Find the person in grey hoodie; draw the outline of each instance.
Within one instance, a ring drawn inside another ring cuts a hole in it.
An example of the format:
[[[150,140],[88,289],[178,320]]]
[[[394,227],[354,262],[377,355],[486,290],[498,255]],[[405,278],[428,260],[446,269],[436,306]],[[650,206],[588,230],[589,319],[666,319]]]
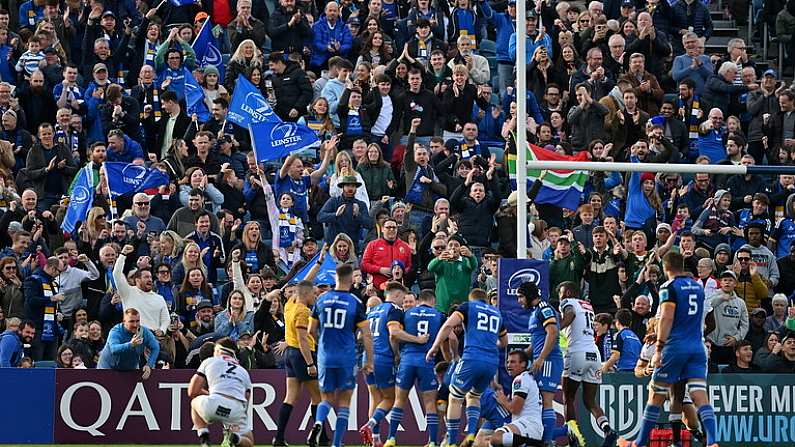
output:
[[[770,292],[769,295],[772,296],[772,291],[778,283],[780,278],[780,273],[778,268],[777,259],[773,252],[764,244],[765,234],[765,225],[758,222],[750,222],[745,229],[745,233],[748,243],[741,248],[748,248],[751,252],[752,259],[756,266],[756,273],[758,273],[766,284]]]
[[[737,342],[744,339],[749,329],[749,314],[744,301],[735,294],[734,290],[737,283],[737,276],[732,270],[726,270],[720,276],[720,290],[710,298],[715,324],[715,329],[707,335],[707,339],[713,344],[711,358],[717,364],[730,364],[734,358],[734,347]]]

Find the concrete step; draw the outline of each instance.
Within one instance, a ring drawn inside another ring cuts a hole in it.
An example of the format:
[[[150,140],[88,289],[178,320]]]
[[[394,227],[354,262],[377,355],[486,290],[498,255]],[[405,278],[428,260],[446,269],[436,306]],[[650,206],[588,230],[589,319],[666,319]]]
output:
[[[718,28],[734,28],[735,24],[733,20],[724,20],[720,19],[722,20],[713,20],[713,27],[717,29]]]
[[[713,35],[706,43],[705,47],[705,51],[707,54],[716,52],[725,53],[727,46],[728,42],[732,39],[736,37],[744,38],[741,32],[731,36],[721,36]],[[746,42],[747,50],[748,55],[755,55],[756,47]]]
[[[740,33],[740,29],[735,27],[714,27],[712,37],[737,37]]]
[[[723,11],[710,11],[711,17],[714,20],[726,20],[726,18],[724,16]]]

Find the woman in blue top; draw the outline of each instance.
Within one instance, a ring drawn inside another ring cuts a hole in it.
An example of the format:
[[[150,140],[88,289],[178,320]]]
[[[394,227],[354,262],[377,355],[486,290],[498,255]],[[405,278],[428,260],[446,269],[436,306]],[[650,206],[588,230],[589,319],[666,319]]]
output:
[[[239,290],[234,290],[229,297],[229,305],[227,309],[215,316],[215,334],[219,337],[229,337],[236,341],[242,333],[252,330],[252,324],[254,313],[253,311],[246,311],[246,302],[244,294]]]
[[[630,229],[643,229],[649,220],[655,220],[654,224],[656,227],[656,218],[661,209],[661,202],[656,190],[656,186],[654,174],[649,172],[641,173],[633,172],[630,176],[628,185],[627,200],[625,219],[626,227]],[[632,149],[631,163],[639,163],[639,159],[635,153],[638,145],[647,143],[638,141]]]

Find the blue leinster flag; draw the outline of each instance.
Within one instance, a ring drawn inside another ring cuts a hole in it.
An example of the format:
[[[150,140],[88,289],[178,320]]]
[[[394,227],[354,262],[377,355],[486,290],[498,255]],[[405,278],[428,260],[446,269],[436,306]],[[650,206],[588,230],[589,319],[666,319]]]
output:
[[[142,192],[147,189],[155,188],[169,184],[169,179],[168,175],[158,169],[148,168],[142,165],[129,164],[118,162],[106,162],[104,165],[110,193],[113,198],[128,194],[132,194]]]
[[[84,167],[78,172],[77,177],[73,185],[71,196],[64,219],[61,225],[62,230],[69,233],[73,233],[78,222],[85,221],[87,215],[92,206],[95,192],[93,179],[94,174],[90,164]]]

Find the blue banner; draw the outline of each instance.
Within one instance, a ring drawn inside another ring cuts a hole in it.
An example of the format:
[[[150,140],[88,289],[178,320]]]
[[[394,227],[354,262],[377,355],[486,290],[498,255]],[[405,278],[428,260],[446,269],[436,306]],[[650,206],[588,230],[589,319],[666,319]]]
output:
[[[327,254],[316,275],[314,281],[314,285],[330,285],[334,286],[336,283],[336,263],[331,256]],[[289,284],[294,284],[304,280],[311,269],[317,262],[320,256],[320,251],[292,278],[290,279]]]
[[[263,122],[250,125],[251,137],[255,152],[257,161],[260,162],[278,159],[288,156],[291,153],[317,144],[320,141],[315,132],[310,129],[306,126],[290,122]]]
[[[195,3],[197,3],[193,0],[170,0],[171,3],[175,6],[184,6],[191,5]]]
[[[528,259],[522,259],[500,258],[497,271],[498,293],[498,307],[502,315],[505,326],[508,332],[508,346],[505,351],[506,353],[516,349],[523,349],[530,345],[529,325],[530,311],[524,308],[518,303],[516,291],[521,284],[529,281],[535,283],[541,291],[542,298],[546,300],[549,295],[549,266],[547,261],[543,261]],[[509,393],[507,388],[513,380],[502,366],[498,371],[500,382]]]
[[[236,83],[227,116],[228,120],[246,129],[251,124],[266,122],[273,122],[280,123],[281,119],[274,113],[269,103],[256,86],[255,86],[244,76],[240,73]]]
[[[104,165],[110,193],[112,197],[117,197],[128,194],[143,192],[147,189],[155,188],[169,184],[169,179],[168,175],[158,169],[148,168],[142,165],[131,164],[116,162],[106,162]]]
[[[184,94],[187,107],[187,115],[192,116],[195,112],[200,122],[204,122],[208,121],[210,117],[209,112],[204,101],[204,92],[202,88],[197,82],[190,71],[187,68],[183,67],[185,80],[184,85]]]
[[[78,222],[85,221],[89,211],[93,205],[95,191],[93,178],[94,174],[90,164],[83,167],[78,173],[74,183],[64,219],[61,225],[62,230],[69,233],[73,233]]]
[[[210,16],[205,20],[203,25],[192,45],[194,51],[196,56],[196,62],[199,68],[203,68],[209,65],[214,66],[219,72],[219,82],[223,84],[225,75],[225,67],[217,40],[212,33]]]

